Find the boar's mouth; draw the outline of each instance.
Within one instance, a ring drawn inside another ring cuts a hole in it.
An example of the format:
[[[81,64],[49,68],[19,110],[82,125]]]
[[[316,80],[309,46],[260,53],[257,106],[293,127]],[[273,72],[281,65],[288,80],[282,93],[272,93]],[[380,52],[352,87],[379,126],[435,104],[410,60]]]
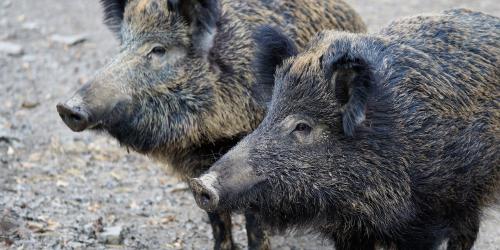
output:
[[[269,186],[267,181],[262,181],[255,184],[250,187],[244,189],[237,192],[233,192],[221,194],[221,198],[220,204],[218,209],[222,211],[226,211],[247,212],[245,211],[259,212],[262,206],[267,206],[269,200],[267,199],[268,193],[270,191]]]
[[[97,122],[93,124],[87,128],[87,130],[98,131],[105,131],[105,128],[102,122]]]

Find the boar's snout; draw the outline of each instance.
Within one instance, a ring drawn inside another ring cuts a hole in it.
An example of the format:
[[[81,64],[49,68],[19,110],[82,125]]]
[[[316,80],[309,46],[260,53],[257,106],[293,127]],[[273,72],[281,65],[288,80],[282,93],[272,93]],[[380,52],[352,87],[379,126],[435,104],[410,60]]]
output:
[[[72,130],[76,132],[82,131],[88,128],[90,124],[90,119],[89,112],[81,105],[74,105],[69,101],[65,103],[59,103],[56,107],[60,117],[67,126]]]
[[[215,210],[218,206],[219,201],[219,197],[217,189],[213,186],[216,181],[216,176],[212,173],[201,176],[200,178],[194,178],[190,180],[190,186],[193,192],[196,202],[200,208],[210,212]]]
[[[121,91],[123,86],[118,83],[123,81],[120,73],[113,69],[105,68],[91,80],[76,91],[70,99],[65,102],[58,103],[56,107],[60,117],[69,128],[75,132],[79,132],[90,129],[102,128],[105,122],[110,122],[112,117],[115,120],[121,117],[125,111],[129,111],[130,96]],[[116,112],[111,116],[112,111]]]
[[[258,174],[250,164],[248,160],[249,156],[249,151],[252,147],[248,140],[242,140],[237,146],[232,149],[211,167],[206,173],[199,177],[191,179],[190,185],[197,203],[202,209],[212,212],[216,210],[221,211],[234,208],[238,206],[240,202],[234,202],[244,197],[252,201],[255,197],[253,195],[249,196],[244,196],[257,188],[262,188],[268,179],[263,175]]]

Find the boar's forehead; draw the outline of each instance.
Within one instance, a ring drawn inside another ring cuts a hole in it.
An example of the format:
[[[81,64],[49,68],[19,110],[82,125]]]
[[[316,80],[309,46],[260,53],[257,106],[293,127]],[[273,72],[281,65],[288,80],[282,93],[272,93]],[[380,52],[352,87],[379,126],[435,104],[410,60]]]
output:
[[[321,53],[307,53],[286,62],[281,69],[278,70],[276,80],[276,86],[269,113],[273,113],[277,117],[285,117],[290,114],[301,113],[313,116],[327,111],[332,108],[331,104],[332,96],[332,91],[330,91],[329,84],[325,79],[320,63]]]
[[[188,35],[188,28],[181,17],[176,13],[168,10],[168,1],[154,0],[131,0],[125,9],[124,20],[124,25],[122,32],[125,40],[137,39],[139,37],[166,37],[185,45],[189,44]]]

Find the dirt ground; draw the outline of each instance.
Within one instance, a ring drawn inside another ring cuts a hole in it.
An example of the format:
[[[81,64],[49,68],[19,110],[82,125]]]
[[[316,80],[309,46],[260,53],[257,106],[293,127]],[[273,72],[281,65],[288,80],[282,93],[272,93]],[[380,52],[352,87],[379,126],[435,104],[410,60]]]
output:
[[[197,208],[187,186],[164,172],[161,164],[119,147],[113,139],[90,133],[73,133],[63,125],[55,110],[56,103],[65,99],[82,84],[117,51],[117,42],[103,24],[98,0],[0,0],[0,42],[10,42],[10,55],[0,48],[0,249],[211,249],[211,231],[204,212]],[[385,0],[378,1],[348,0],[363,16],[371,31],[375,31],[392,19],[403,16],[458,7],[467,7],[500,16],[500,3],[496,0],[411,0],[407,1]],[[291,233],[273,237],[273,249],[331,249],[331,244],[313,235]],[[498,209],[490,209],[483,221],[476,249],[500,249],[500,214]],[[234,237],[243,249],[246,241],[242,218],[238,217],[235,222]],[[80,42],[74,36],[82,36],[86,41]]]

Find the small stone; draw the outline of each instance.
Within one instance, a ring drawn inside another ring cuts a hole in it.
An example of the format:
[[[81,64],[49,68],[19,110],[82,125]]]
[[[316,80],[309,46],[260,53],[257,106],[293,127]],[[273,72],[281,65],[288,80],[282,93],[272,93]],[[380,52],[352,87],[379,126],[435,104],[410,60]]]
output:
[[[85,41],[86,39],[86,35],[82,34],[72,35],[65,35],[55,34],[50,37],[50,39],[54,42],[56,42],[61,43],[68,46],[72,46]]]
[[[95,232],[100,233],[104,231],[104,228],[103,219],[104,218],[100,217],[93,223],[92,222],[92,226],[93,232]]]
[[[123,227],[119,226],[114,226],[116,227],[110,227],[104,228],[103,232],[98,235],[98,241],[105,244],[118,245],[120,245],[123,241],[124,236]]]
[[[166,216],[160,219],[160,223],[163,224],[167,224],[172,222],[176,220],[176,217],[173,215],[170,215]]]
[[[22,61],[27,63],[31,63],[36,61],[37,57],[36,59],[36,56],[32,55],[25,55],[22,57]]]
[[[22,108],[28,109],[32,109],[38,106],[39,106],[40,103],[36,101],[25,100],[24,102],[23,100],[21,107],[22,105]]]
[[[9,155],[13,155],[15,152],[13,148],[9,146],[8,149],[7,154]]]
[[[6,8],[10,7],[12,3],[10,0],[8,0],[3,3],[3,7]]]
[[[15,231],[20,227],[20,221],[19,216],[14,210],[10,209],[4,209],[0,215],[0,236],[5,236],[11,234]]]
[[[185,183],[178,183],[173,185],[169,188],[167,188],[167,192],[172,193],[182,192],[187,191],[189,190],[189,186]]]
[[[32,221],[26,223],[27,227],[27,228],[36,233],[41,233],[46,232],[46,225],[43,223]]]
[[[14,43],[8,42],[4,42],[0,41],[0,51],[9,55],[16,56],[23,54],[23,50],[22,46]]]
[[[47,221],[47,230],[50,231],[54,231],[58,228],[60,227],[60,223],[56,221],[49,219]]]
[[[61,180],[57,180],[56,182],[56,186],[61,187],[66,187],[70,184],[68,182]]]
[[[67,246],[71,249],[83,249],[86,245],[82,243],[78,242],[76,242],[72,241],[68,243]]]
[[[34,22],[27,22],[22,24],[22,28],[28,30],[34,30],[38,28],[38,24]]]
[[[18,15],[16,19],[18,20],[16,21],[23,22],[26,20],[26,16],[24,15],[19,15],[19,17]]]

